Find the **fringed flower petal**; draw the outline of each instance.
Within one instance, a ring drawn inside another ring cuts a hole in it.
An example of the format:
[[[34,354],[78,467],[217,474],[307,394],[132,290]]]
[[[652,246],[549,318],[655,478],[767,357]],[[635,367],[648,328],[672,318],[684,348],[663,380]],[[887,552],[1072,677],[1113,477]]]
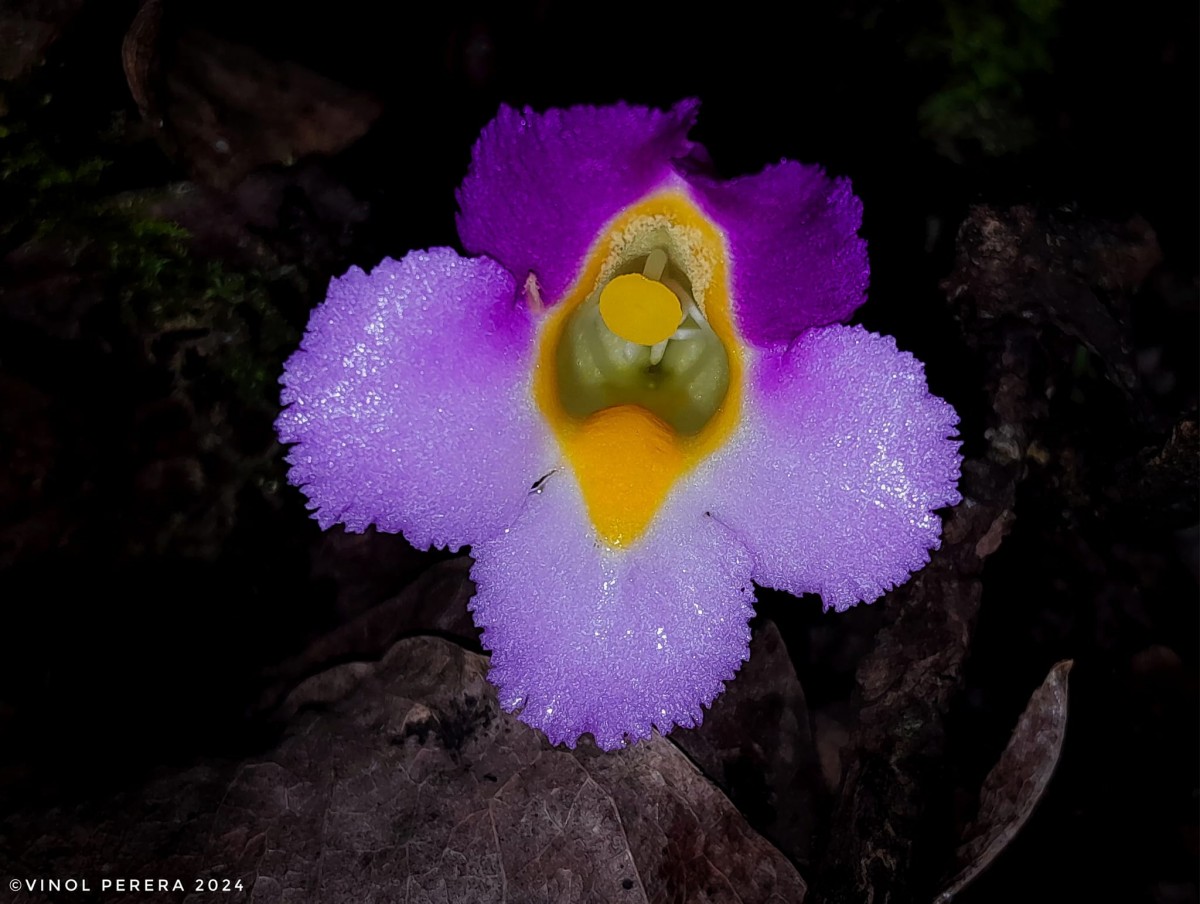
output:
[[[860,601],[872,601],[928,563],[929,551],[939,545],[941,521],[935,510],[958,502],[959,444],[955,439],[957,416],[951,406],[928,392],[922,365],[908,353],[897,350],[894,340],[856,327],[836,326],[807,331],[790,349],[759,355],[747,392],[742,425],[726,447],[697,474],[685,492],[692,500],[706,500],[710,513],[745,541],[755,557],[754,580],[760,584],[797,593],[819,593],[828,608],[844,609]]]
[[[753,598],[749,554],[732,534],[700,509],[684,505],[670,505],[655,529],[632,550],[615,552],[600,542],[590,525],[578,487],[568,471],[551,474],[507,533],[475,548],[473,616],[484,631],[483,644],[492,651],[491,681],[499,687],[501,704],[547,734],[551,742],[571,745],[586,732],[605,750],[648,736],[652,727],[664,733],[676,725],[691,726],[702,721],[702,707],[710,704],[748,655]]]
[[[705,211],[725,233],[733,263],[731,294],[742,340],[762,347],[788,342],[807,329],[845,321],[865,300],[869,271],[866,244],[858,235],[863,207],[846,179],[828,179],[821,168],[786,160],[757,174],[722,182],[700,176],[688,176],[689,187]]]
[[[402,532],[415,547],[446,546],[455,549],[498,533],[517,516],[529,487],[550,468],[554,456],[530,392],[534,326],[527,309],[515,303],[515,281],[501,266],[486,258],[466,259],[445,248],[408,254],[402,261],[385,260],[369,274],[355,268],[331,284],[327,300],[313,311],[302,346],[286,364],[278,431],[282,442],[297,444],[288,452],[291,482],[303,488],[322,528],[343,521],[349,530],[361,531],[373,523],[386,532]]]
[[[618,213],[675,176],[671,161],[689,155],[695,146],[686,138],[699,106],[696,101],[683,101],[667,112],[634,106],[575,107],[541,113],[504,107],[484,129],[473,150],[470,168],[458,192],[458,232],[467,251],[489,255],[502,264],[523,284],[529,273],[535,274],[545,304],[554,305],[576,277],[586,253],[603,225]]]

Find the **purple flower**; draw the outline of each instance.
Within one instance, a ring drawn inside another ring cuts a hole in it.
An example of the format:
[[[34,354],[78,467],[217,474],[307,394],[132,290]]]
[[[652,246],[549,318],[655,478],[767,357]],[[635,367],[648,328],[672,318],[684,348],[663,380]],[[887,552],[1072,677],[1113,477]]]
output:
[[[477,593],[472,604],[503,705],[559,744],[590,732],[604,749],[695,723],[747,656],[755,583],[796,593],[818,593],[832,609],[875,599],[925,564],[941,533],[936,509],[959,501],[954,409],[928,392],[921,364],[887,338],[841,323],[863,302],[869,274],[859,203],[847,183],[790,160],[730,182],[704,175],[705,153],[687,138],[698,104],[687,100],[668,112],[624,105],[534,112],[503,108],[481,134],[459,196],[458,231],[470,258],[443,247],[384,261],[369,274],[355,269],[334,282],[284,372],[279,435],[289,444],[290,480],[304,490],[320,524],[403,532],[416,547],[472,545]]]

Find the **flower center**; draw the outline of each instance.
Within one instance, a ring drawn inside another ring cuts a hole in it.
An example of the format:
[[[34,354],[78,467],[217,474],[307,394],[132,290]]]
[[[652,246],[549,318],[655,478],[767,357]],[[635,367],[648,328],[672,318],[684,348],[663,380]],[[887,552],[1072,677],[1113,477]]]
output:
[[[728,299],[727,254],[723,236],[685,194],[668,192],[645,199],[622,213],[600,234],[573,287],[550,312],[543,326],[533,394],[578,481],[586,508],[599,537],[612,548],[629,547],[644,533],[677,481],[717,449],[731,434],[740,410],[741,347],[733,328]]]
[[[578,419],[619,405],[636,405],[649,410],[681,435],[695,435],[713,418],[729,388],[729,362],[724,346],[708,324],[687,287],[687,278],[664,248],[659,247],[626,263],[619,272],[581,303],[569,317],[558,345],[556,357],[559,398],[567,412]]]
[[[628,273],[614,277],[601,290],[598,302],[599,313],[604,323],[610,331],[628,342],[648,346],[655,346],[668,340],[680,325],[683,318],[680,298],[671,288],[660,282],[669,259],[665,249],[656,248],[647,256],[642,273]]]

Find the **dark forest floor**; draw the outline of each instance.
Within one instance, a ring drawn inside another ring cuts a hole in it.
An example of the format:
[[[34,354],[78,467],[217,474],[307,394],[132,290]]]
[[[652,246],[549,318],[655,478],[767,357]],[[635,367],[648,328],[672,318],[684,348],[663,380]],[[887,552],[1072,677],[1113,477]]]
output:
[[[924,360],[931,386],[961,413],[967,505],[947,517],[946,544],[925,573],[873,606],[826,615],[817,600],[761,591],[752,660],[700,730],[671,736],[759,834],[738,856],[791,862],[817,901],[931,901],[971,859],[991,865],[956,901],[1196,901],[1199,860],[1197,354],[1200,344],[1196,9],[1162,1],[1106,12],[1083,2],[840,4],[803,10],[803,26],[781,27],[768,8],[740,7],[712,20],[687,9],[578,18],[567,4],[451,5],[382,22],[374,4],[344,0],[299,17],[288,4],[157,3],[24,0],[0,11],[0,801],[0,879],[98,869],[144,873],[163,849],[111,848],[97,825],[136,837],[138,806],[176,828],[184,851],[193,825],[136,789],[207,806],[236,761],[267,762],[298,723],[353,735],[347,688],[363,681],[458,713],[466,738],[419,738],[456,761],[526,744],[473,735],[500,717],[474,697],[475,658],[408,639],[404,648],[463,679],[432,690],[398,671],[345,672],[346,663],[377,660],[408,634],[435,633],[478,653],[464,559],[415,551],[398,536],[319,531],[290,486],[273,429],[279,372],[331,276],[418,248],[456,244],[453,195],[476,134],[500,104],[704,101],[696,135],[726,177],[789,157],[850,177],[863,200],[872,267],[871,299],[854,318]],[[619,767],[576,755],[620,810],[651,768],[721,812],[718,792],[687,777],[664,744]],[[979,794],[1034,693],[1046,681],[1003,766]],[[335,722],[296,722],[303,701],[335,706]],[[691,887],[668,859],[664,895]],[[992,848],[957,847],[971,834],[1001,839]]]

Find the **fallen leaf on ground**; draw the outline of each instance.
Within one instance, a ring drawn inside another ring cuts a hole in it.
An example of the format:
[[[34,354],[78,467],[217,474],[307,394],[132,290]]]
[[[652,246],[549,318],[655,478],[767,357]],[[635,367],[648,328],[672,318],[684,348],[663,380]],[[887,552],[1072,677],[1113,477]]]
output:
[[[5,4],[0,14],[0,80],[9,81],[22,77],[44,60],[47,51],[83,6],[83,0],[16,0]]]
[[[92,876],[94,888],[105,875],[189,877],[243,882],[242,899],[257,902],[495,902],[685,902],[796,904],[804,899],[805,883],[783,855],[752,830],[725,797],[673,745],[661,738],[607,755],[586,744],[572,751],[549,747],[542,736],[500,710],[486,677],[487,660],[440,638],[403,639],[343,701],[299,715],[276,749],[238,763],[206,764],[161,773],[141,787],[87,805],[10,811],[0,824],[0,873],[9,876]],[[211,900],[210,894],[150,894],[140,891],[106,897],[106,904]],[[22,890],[13,900],[22,904],[47,899]]]
[[[711,779],[717,782],[754,826],[795,860],[804,861],[809,856],[821,783],[821,776],[804,694],[778,626],[767,620],[754,631],[750,657],[695,730],[675,732],[671,737]]]
[[[937,899],[938,904],[950,901],[985,870],[1019,833],[1042,798],[1058,763],[1066,730],[1068,710],[1068,676],[1074,661],[1064,660],[1053,667],[1040,687],[1035,690],[1019,720],[1007,747],[985,780],[981,790],[979,811],[956,855],[958,872]]]
[[[334,154],[358,140],[383,111],[379,101],[289,60],[273,60],[246,46],[167,18],[159,0],[148,0],[133,21],[121,49],[127,82],[144,118],[158,130],[168,150],[188,166],[198,181],[225,189],[235,185],[258,166],[275,163],[290,164],[309,154]]]

